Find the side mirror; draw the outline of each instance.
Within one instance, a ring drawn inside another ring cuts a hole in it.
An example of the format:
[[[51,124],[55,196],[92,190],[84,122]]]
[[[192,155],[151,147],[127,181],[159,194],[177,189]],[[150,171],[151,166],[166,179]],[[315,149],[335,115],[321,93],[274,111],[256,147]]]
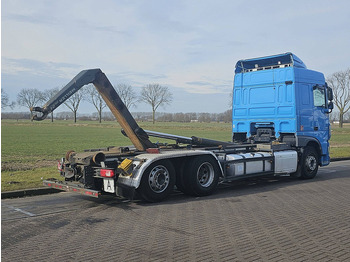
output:
[[[328,104],[328,109],[331,109],[331,111],[334,107],[334,105],[332,101],[331,100]]]
[[[327,92],[328,100],[331,101],[333,100],[333,92],[332,88],[328,87],[327,88]]]
[[[332,101],[331,100],[328,104],[328,111],[329,109],[328,113],[331,113],[334,107],[334,105]]]

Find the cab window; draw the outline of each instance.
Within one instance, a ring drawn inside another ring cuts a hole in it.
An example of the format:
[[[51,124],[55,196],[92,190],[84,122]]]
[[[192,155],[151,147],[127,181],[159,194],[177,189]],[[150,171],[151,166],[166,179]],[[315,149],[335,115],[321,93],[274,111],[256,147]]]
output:
[[[315,87],[313,91],[314,102],[314,106],[319,107],[326,107],[326,102],[325,89],[320,87]]]

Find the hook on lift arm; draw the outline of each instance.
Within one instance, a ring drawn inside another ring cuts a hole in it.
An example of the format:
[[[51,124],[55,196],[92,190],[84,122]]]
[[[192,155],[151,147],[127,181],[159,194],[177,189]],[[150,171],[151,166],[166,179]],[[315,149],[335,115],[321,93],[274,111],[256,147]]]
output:
[[[38,112],[42,114],[41,116],[36,115],[38,114],[33,114],[32,117],[32,122],[33,120],[37,121],[41,121],[45,119],[49,113],[46,109],[47,108],[35,107],[31,107],[30,110],[32,112]]]
[[[30,112],[37,112],[43,114],[39,117],[36,113],[32,116],[32,120],[40,121],[45,119],[49,113],[53,112],[53,111],[81,88],[85,85],[93,82],[97,77],[97,75],[103,72],[99,69],[90,69],[88,70],[83,70],[64,87],[54,96],[42,107],[32,107]]]

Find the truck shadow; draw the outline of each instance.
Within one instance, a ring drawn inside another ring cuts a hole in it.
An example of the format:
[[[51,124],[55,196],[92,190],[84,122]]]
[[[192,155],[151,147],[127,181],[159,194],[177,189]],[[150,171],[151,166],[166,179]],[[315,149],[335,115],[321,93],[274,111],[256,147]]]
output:
[[[219,184],[216,191],[212,195],[204,197],[195,197],[186,195],[175,189],[173,193],[164,201],[157,203],[149,203],[142,200],[136,195],[132,201],[125,199],[117,199],[113,197],[104,197],[100,199],[89,199],[100,205],[104,205],[107,207],[113,207],[125,210],[131,210],[136,209],[139,207],[144,207],[158,205],[167,205],[206,200],[232,198],[237,197],[237,200],[232,199],[233,202],[237,202],[241,201],[238,197],[247,195],[262,194],[265,192],[271,192],[282,188],[286,188],[297,185],[311,184],[334,179],[344,178],[344,174],[326,169],[327,170],[320,170],[318,175],[313,180],[302,180],[288,176],[272,177],[274,176],[266,177],[260,177],[231,182],[227,182]],[[262,198],[267,196],[261,195]]]
[[[141,200],[137,203],[142,206],[147,206],[167,204],[178,204],[184,202],[189,202],[203,200],[228,198],[237,197],[248,195],[261,194],[265,192],[269,192],[277,190],[282,188],[286,188],[297,185],[309,184],[318,183],[322,181],[344,178],[344,175],[334,172],[322,171],[320,170],[319,174],[313,179],[309,180],[303,180],[295,178],[289,176],[271,177],[264,177],[252,178],[238,181],[221,183],[217,188],[217,189],[212,195],[204,197],[195,197],[186,195],[179,191],[175,190],[170,197],[162,202],[158,203],[147,203]],[[237,199],[237,203],[242,200]],[[350,175],[345,177],[350,178]],[[267,197],[262,195],[261,197]],[[234,199],[231,201],[235,201]]]

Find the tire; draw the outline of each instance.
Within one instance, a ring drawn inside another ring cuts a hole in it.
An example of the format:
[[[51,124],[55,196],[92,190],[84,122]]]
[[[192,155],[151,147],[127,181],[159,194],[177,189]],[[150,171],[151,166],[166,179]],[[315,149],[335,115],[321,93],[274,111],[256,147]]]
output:
[[[149,202],[159,202],[166,198],[172,191],[174,187],[175,183],[175,170],[172,164],[169,160],[161,160],[151,164],[145,171],[142,176],[141,182],[139,187],[137,191],[143,199]]]
[[[181,164],[181,165],[176,174],[176,184],[175,184],[177,189],[182,192],[184,192],[184,180],[183,175],[187,161],[188,160],[184,160]]]
[[[187,167],[188,167],[184,174],[184,180],[186,189],[186,193],[195,196],[206,196],[212,194],[214,190],[215,190],[219,180],[220,170],[218,164],[213,157],[205,155],[206,156],[199,156],[192,159],[188,162]]]
[[[301,171],[300,179],[313,179],[316,175],[318,171],[319,161],[319,156],[315,148],[310,146],[309,146],[304,149],[304,151],[302,155],[300,171]]]
[[[187,195],[190,195],[191,190],[190,189],[186,180],[185,181],[186,170],[188,167],[189,163],[194,159],[192,158],[187,158],[189,159],[184,159],[184,161],[182,162],[180,167],[177,173],[176,180],[176,186],[178,190]]]

